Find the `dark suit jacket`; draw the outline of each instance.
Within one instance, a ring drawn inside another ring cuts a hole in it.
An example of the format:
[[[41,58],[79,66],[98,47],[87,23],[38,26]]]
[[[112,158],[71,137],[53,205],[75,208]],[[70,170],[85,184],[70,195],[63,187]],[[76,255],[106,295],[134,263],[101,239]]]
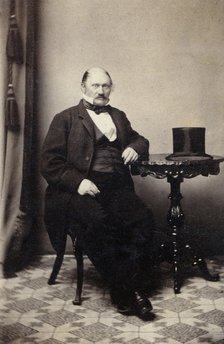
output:
[[[80,183],[84,178],[88,178],[88,174],[91,168],[91,164],[94,153],[94,126],[91,118],[83,105],[82,100],[78,105],[65,110],[55,116],[51,124],[43,145],[42,154],[41,169],[42,173],[48,184],[45,200],[45,221],[52,245],[57,252],[63,248],[62,243],[66,235],[65,229],[67,210],[67,206],[71,196],[77,193],[77,189]],[[114,122],[117,129],[117,135],[123,150],[127,147],[131,147],[139,154],[141,159],[148,160],[148,154],[149,142],[132,129],[130,124],[124,112],[109,106],[109,112]]]

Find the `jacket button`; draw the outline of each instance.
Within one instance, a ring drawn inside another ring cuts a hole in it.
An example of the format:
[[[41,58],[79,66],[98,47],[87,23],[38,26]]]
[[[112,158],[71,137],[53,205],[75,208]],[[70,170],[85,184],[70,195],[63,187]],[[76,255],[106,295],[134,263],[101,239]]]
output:
[[[85,160],[89,161],[91,159],[89,158],[91,157],[87,156],[86,155]]]

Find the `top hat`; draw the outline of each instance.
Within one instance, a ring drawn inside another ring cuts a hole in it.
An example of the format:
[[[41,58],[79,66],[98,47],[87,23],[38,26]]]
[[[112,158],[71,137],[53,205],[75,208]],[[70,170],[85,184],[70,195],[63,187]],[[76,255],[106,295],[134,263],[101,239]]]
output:
[[[212,159],[212,156],[205,153],[205,128],[199,127],[182,127],[178,128],[172,128],[173,136],[173,153],[166,157],[166,159],[171,160],[181,160],[185,159],[192,160],[197,160]]]

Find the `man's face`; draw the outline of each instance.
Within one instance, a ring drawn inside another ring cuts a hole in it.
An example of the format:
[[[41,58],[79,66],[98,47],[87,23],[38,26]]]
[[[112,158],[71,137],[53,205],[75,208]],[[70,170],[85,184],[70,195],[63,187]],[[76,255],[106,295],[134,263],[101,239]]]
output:
[[[110,79],[107,74],[103,71],[99,70],[100,71],[95,70],[97,71],[92,71],[86,81],[82,86],[82,92],[87,96],[93,98],[93,104],[100,106],[103,106],[107,104],[111,90],[111,83]]]

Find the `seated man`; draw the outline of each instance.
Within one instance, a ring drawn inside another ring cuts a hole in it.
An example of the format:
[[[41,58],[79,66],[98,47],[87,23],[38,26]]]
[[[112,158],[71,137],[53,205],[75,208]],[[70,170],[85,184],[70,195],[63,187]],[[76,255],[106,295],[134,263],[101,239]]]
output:
[[[53,246],[57,252],[62,244],[65,233],[66,222],[77,224],[81,224],[78,235],[82,237],[85,252],[103,278],[110,285],[111,300],[123,314],[134,314],[145,320],[153,318],[151,303],[143,292],[145,285],[149,282],[150,276],[152,256],[152,234],[154,225],[152,213],[135,194],[133,182],[129,170],[129,164],[139,159],[148,159],[148,152],[149,142],[133,130],[124,112],[108,105],[112,84],[112,80],[108,72],[101,68],[92,68],[84,73],[81,85],[83,97],[79,104],[63,111],[55,116],[51,124],[43,146],[42,159],[42,174],[49,184],[46,193],[45,216],[46,226]]]

